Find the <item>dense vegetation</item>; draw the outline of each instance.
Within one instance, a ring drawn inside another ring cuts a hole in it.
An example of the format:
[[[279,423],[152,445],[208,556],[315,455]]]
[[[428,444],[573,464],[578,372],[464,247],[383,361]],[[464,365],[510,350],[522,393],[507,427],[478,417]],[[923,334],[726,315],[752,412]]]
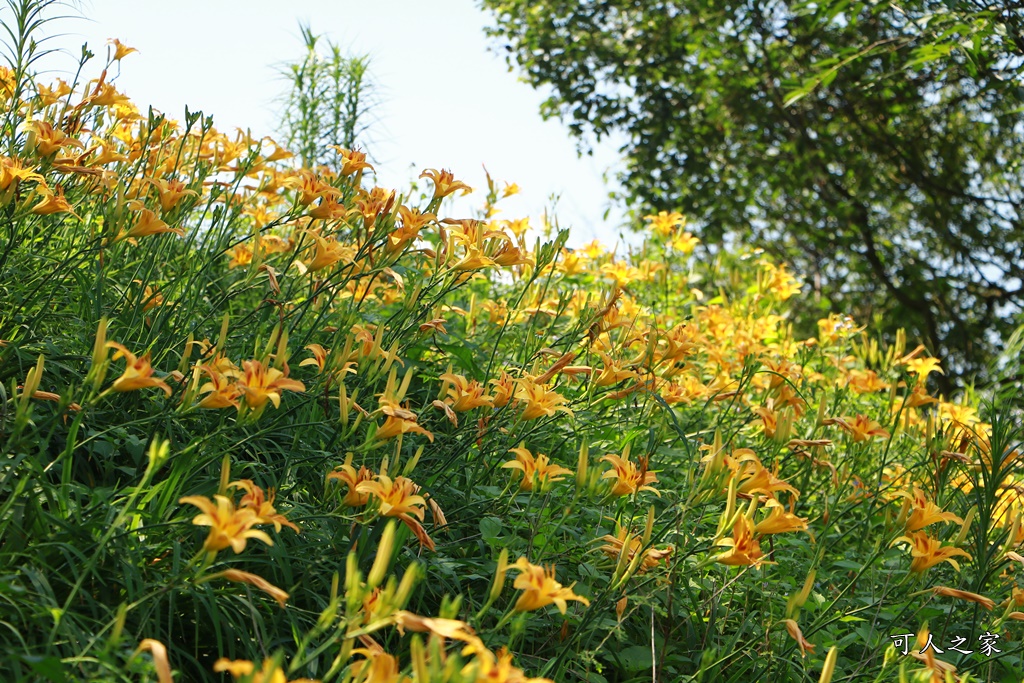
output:
[[[0,656],[4,681],[340,681],[345,683],[698,681],[1009,680],[1022,667],[1022,528],[1019,334],[990,373],[1007,379],[997,392],[936,395],[927,382],[945,372],[941,361],[900,333],[882,344],[847,314],[825,315],[811,336],[795,333],[790,313],[803,288],[788,266],[751,247],[698,258],[699,242],[674,210],[647,215],[643,246],[622,254],[594,244],[570,250],[567,233],[526,219],[498,219],[499,205],[518,188],[489,179],[476,216],[449,218],[449,196],[471,190],[445,170],[424,170],[426,194],[384,189],[362,151],[336,146],[332,166],[306,167],[271,139],[221,132],[208,117],[186,111],[183,121],[138,109],[109,79],[133,50],[114,40],[100,65],[87,58],[72,81],[36,82],[32,39],[48,3],[24,1],[9,7],[12,59],[0,72]]]
[[[807,276],[811,295],[793,311],[799,330],[830,311],[852,314],[890,341],[901,326],[949,362],[938,384],[946,391],[967,381],[988,381],[985,368],[1021,317],[1024,300],[1024,166],[1024,108],[1019,71],[1024,65],[1024,12],[1018,2],[983,4],[968,0],[889,2],[778,0],[762,3],[696,0],[651,1],[485,0],[495,19],[496,47],[528,82],[550,93],[542,112],[562,119],[582,144],[611,135],[623,140],[622,196],[643,215],[652,208],[683,211],[710,249],[738,243],[758,245]]]

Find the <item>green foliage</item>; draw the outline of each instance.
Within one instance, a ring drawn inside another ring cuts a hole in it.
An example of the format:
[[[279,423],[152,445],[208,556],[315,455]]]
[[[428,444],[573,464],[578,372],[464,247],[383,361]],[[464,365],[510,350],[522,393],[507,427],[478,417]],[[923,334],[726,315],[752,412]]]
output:
[[[490,179],[485,204],[473,218],[446,218],[448,195],[464,186],[444,171],[426,170],[434,193],[401,195],[369,184],[372,167],[347,148],[342,166],[311,168],[282,164],[272,141],[218,132],[211,118],[187,110],[180,125],[151,110],[144,116],[105,79],[118,52],[97,69],[88,63],[62,94],[11,68],[0,77],[23,86],[0,90],[7,123],[0,137],[0,312],[0,677],[9,682],[293,681],[305,677],[329,683],[466,683],[813,680],[834,664],[836,680],[900,681],[933,676],[937,666],[895,653],[892,633],[1001,634],[998,656],[946,654],[959,671],[998,680],[1020,670],[1022,500],[1019,332],[992,371],[1000,391],[968,392],[956,402],[930,397],[922,384],[942,366],[898,336],[882,345],[844,316],[820,319],[814,340],[794,332],[790,317],[800,288],[787,268],[750,249],[697,258],[680,214],[655,215],[641,246],[622,254],[594,244],[569,250],[566,231],[533,240],[528,221],[494,221],[498,191]],[[999,604],[990,611],[941,587],[977,592]],[[908,544],[936,544],[912,555]]]
[[[340,46],[313,33],[309,25],[299,26],[307,52],[302,60],[287,65],[281,73],[289,82],[289,90],[284,99],[280,125],[287,148],[295,153],[306,168],[324,165],[331,167],[340,166],[340,152],[331,149],[332,145],[353,150],[368,128],[367,117],[373,108],[374,90],[369,74],[369,57],[364,55],[349,56]],[[326,41],[327,53],[318,52],[318,45]]]
[[[943,390],[981,373],[1019,317],[1024,297],[1022,197],[1022,100],[1019,79],[1007,76],[1020,52],[1019,7],[976,9],[973,3],[749,2],[595,2],[484,0],[496,22],[490,33],[530,84],[551,89],[542,113],[560,117],[582,144],[614,134],[624,138],[623,198],[639,215],[649,209],[679,210],[695,222],[698,234],[713,247],[737,240],[766,250],[811,278],[798,320],[804,327],[827,310],[849,312],[889,338],[902,326],[948,361],[949,374],[938,382]]]

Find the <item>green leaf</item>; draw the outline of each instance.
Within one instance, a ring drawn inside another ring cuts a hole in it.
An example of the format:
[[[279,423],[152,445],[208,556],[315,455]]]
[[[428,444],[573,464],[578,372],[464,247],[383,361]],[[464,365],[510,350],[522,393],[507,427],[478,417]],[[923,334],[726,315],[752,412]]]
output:
[[[490,545],[496,545],[503,527],[502,521],[498,518],[494,517],[484,517],[479,521],[479,526],[483,539]]]

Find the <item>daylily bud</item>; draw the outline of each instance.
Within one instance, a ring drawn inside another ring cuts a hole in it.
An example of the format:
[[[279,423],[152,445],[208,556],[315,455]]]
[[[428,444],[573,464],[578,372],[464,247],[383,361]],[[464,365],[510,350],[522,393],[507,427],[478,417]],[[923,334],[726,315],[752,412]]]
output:
[[[427,681],[432,680],[427,663],[427,659],[422,640],[419,635],[413,635],[410,645],[410,656],[412,663],[412,669],[415,675],[415,680],[420,681]]]
[[[976,505],[971,507],[971,508],[966,516],[956,539],[953,544],[958,547],[965,541],[973,521],[978,512]]]
[[[228,331],[228,327],[230,318],[230,314],[226,312],[223,317],[218,339],[217,349],[222,353],[226,353],[226,340]]]
[[[231,463],[230,454],[226,453],[223,458],[218,491],[219,495],[226,495],[230,480],[230,469]]]
[[[586,440],[583,440],[580,447],[577,466],[576,477],[576,486],[578,491],[582,490],[586,485],[587,481],[587,474],[589,463],[589,446]]]
[[[797,611],[805,604],[808,597],[813,586],[816,570],[812,569],[808,574],[801,590],[790,597],[787,603],[786,614],[787,618],[792,618]]]
[[[17,413],[20,419],[26,415],[30,405],[30,400],[36,393],[40,384],[44,366],[44,356],[41,354],[38,359],[37,363],[27,374],[18,402]]]
[[[377,587],[383,581],[393,553],[396,524],[394,520],[389,520],[386,525],[378,544],[377,550],[374,561],[367,579],[367,584],[370,589]]]
[[[345,385],[343,381],[340,382],[339,393],[340,420],[343,426],[347,428],[349,423],[349,402]]]
[[[148,451],[149,471],[154,472],[166,462],[170,451],[170,442],[166,440],[162,440],[155,436],[149,447]]]
[[[127,603],[121,603],[118,608],[115,619],[115,623],[111,633],[110,640],[112,644],[118,643],[121,637],[125,625],[128,607]]]
[[[621,621],[627,606],[628,600],[628,596],[624,596],[616,602],[616,610],[617,620]]]
[[[420,445],[417,449],[412,459],[407,462],[404,468],[403,473],[404,476],[411,474],[418,462],[424,450],[424,446]]]
[[[818,683],[831,683],[832,678],[835,668],[838,654],[838,650],[836,646],[833,646],[829,651],[826,657],[825,663]]]
[[[108,350],[106,346],[106,334],[108,321],[105,317],[100,320],[97,330],[92,359],[92,363],[88,374],[92,377],[92,382],[94,390],[98,391],[100,386],[103,384],[109,363],[108,358]]]
[[[410,564],[405,571],[394,597],[393,605],[399,608],[404,607],[410,597],[419,573],[418,564]]]
[[[287,327],[281,326],[278,341],[275,358],[274,367],[280,370],[283,370],[287,363],[288,355],[287,347],[288,337]]]
[[[488,601],[492,602],[498,598],[504,587],[507,571],[509,567],[508,560],[508,548],[503,548],[499,556],[498,562],[493,581],[489,592]]]
[[[192,348],[194,344],[194,335],[191,331],[188,335],[187,340],[180,358],[178,369],[183,375],[186,373],[189,365]]]
[[[823,395],[820,403],[815,424],[815,427],[821,426],[824,423],[827,405],[827,401]]]
[[[727,495],[727,505],[720,519],[717,532],[716,537],[720,536],[731,527],[732,518],[735,511],[736,503],[737,477],[733,476],[730,480]]]
[[[349,602],[354,604],[361,600],[362,591],[360,586],[361,582],[361,576],[358,567],[358,558],[354,552],[350,552],[347,557],[346,562],[346,570],[345,579],[346,597]]]

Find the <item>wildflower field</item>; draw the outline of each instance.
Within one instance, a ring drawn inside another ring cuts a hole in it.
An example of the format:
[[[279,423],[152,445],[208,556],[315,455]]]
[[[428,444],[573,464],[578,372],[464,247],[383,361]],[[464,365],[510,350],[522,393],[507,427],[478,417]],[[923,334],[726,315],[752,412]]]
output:
[[[540,219],[505,219],[498,208],[517,186],[488,179],[473,215],[452,215],[450,197],[472,191],[437,160],[416,189],[389,189],[360,150],[337,147],[332,166],[305,167],[273,140],[214,126],[212,118],[190,112],[178,121],[135,104],[110,81],[133,50],[116,41],[63,80],[37,81],[28,40],[42,10],[27,1],[11,30],[16,58],[0,72],[0,681],[467,683],[682,681],[1019,681],[1024,670],[1024,548],[1019,385],[940,396],[928,386],[944,365],[913,339],[877,340],[860,321],[833,312],[809,335],[795,331],[788,310],[802,292],[800,275],[753,248],[709,254],[675,211],[651,211],[639,248],[567,247],[568,232]],[[1023,344],[1010,338],[998,372],[1013,378]]]

